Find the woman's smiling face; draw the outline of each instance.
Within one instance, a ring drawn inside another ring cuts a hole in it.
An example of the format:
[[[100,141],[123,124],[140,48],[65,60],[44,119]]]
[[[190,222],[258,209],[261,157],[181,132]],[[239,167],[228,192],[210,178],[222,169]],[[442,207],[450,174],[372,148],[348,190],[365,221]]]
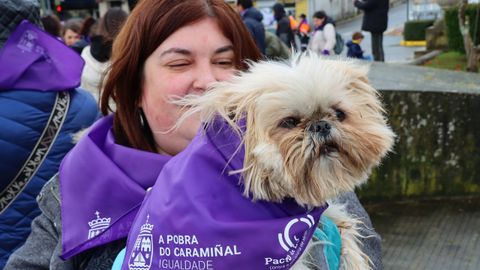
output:
[[[175,32],[168,38],[146,59],[143,76],[143,88],[140,106],[143,110],[153,134],[157,149],[160,153],[174,155],[183,150],[193,138],[200,126],[199,119],[194,117],[187,119],[179,128],[169,132],[181,114],[180,107],[169,102],[172,97],[180,97],[190,94],[203,93],[212,82],[228,80],[233,74],[235,70],[234,55],[232,42],[224,36],[215,19],[207,18],[181,28]]]

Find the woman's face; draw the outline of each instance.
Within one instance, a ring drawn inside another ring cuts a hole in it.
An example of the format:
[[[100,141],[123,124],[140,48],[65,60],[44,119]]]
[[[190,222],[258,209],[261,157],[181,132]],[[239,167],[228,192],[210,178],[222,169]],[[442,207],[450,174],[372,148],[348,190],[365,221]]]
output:
[[[144,66],[144,79],[142,97],[139,105],[143,110],[154,136],[156,146],[160,153],[175,155],[184,149],[193,138],[200,125],[199,119],[195,117],[190,117],[176,130],[168,132],[172,127],[181,114],[180,107],[169,103],[168,99],[177,96],[184,96],[188,94],[199,94],[205,91],[212,82],[228,80],[234,73],[234,54],[232,42],[224,36],[215,20],[210,17],[179,29],[168,38],[146,59]]]
[[[64,38],[63,36],[64,41],[67,46],[70,46],[74,44],[80,39],[80,35],[72,30],[71,29],[67,29],[64,34]]]
[[[318,27],[322,25],[325,19],[325,18],[320,19],[315,17],[313,17],[313,23],[315,27]]]

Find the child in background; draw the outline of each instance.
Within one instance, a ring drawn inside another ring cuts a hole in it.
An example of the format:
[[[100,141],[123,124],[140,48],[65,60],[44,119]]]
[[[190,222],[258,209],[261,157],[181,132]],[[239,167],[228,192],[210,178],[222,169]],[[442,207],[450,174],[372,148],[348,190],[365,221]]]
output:
[[[369,60],[369,57],[365,57],[363,54],[364,52],[361,47],[360,44],[364,38],[364,35],[360,32],[354,32],[352,36],[352,40],[347,42],[346,46],[348,47],[347,57],[356,58],[365,60]]]
[[[301,45],[301,50],[302,52],[306,50],[308,46],[309,40],[310,26],[307,21],[306,19],[306,15],[302,13],[300,16],[301,21],[300,22],[298,26],[297,33],[297,34],[299,37]]]

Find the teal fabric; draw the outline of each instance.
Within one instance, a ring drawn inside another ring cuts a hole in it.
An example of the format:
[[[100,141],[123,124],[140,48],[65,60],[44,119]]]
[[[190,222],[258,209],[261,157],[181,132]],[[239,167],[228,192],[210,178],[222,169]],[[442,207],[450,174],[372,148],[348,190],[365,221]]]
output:
[[[120,251],[115,260],[112,267],[112,270],[121,270],[121,267],[123,263],[126,251],[126,248],[125,248]]]
[[[323,242],[324,244],[323,252],[327,262],[329,270],[335,270],[339,269],[340,264],[341,246],[342,244],[339,230],[335,223],[330,219],[324,215],[322,215],[318,228],[315,231],[313,236],[314,240]]]

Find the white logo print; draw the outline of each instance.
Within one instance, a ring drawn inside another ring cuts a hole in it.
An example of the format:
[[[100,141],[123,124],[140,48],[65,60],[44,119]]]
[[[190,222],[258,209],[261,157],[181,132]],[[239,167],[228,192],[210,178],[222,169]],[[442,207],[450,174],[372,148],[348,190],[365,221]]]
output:
[[[27,30],[27,31],[24,32],[20,40],[17,45],[17,47],[24,51],[31,52],[33,51],[36,44],[36,41],[38,38],[37,34],[35,32]]]
[[[109,227],[111,219],[112,218],[100,218],[99,213],[97,210],[95,213],[97,217],[98,218],[87,223],[89,224],[90,229],[88,233],[88,239],[94,238],[94,237],[98,235],[102,232]]]
[[[278,235],[278,239],[280,244],[284,250],[288,252],[291,249],[297,248],[297,244],[301,241],[295,235],[294,238],[295,243],[293,243],[291,238],[290,237],[290,230],[292,226],[298,222],[302,222],[308,225],[308,228],[310,228],[315,224],[313,216],[307,214],[307,218],[303,218],[303,217],[299,219],[297,218],[291,220],[286,226],[283,233],[284,234],[280,233]]]
[[[148,223],[149,215],[147,215],[146,222],[141,227],[140,233],[137,237],[135,244],[130,257],[129,256],[129,261],[128,266],[130,270],[149,270],[151,266],[153,253],[153,239],[152,232],[154,225]]]
[[[310,231],[315,228],[315,222],[313,216],[307,215],[306,217],[296,218],[289,221],[282,232],[278,234],[278,240],[280,245],[285,251],[284,256],[278,257],[265,257],[265,266],[270,267],[267,269],[289,269],[301,254],[308,241],[307,236]],[[305,223],[309,227],[305,229]],[[293,235],[293,240],[291,236],[291,235]],[[295,227],[295,229],[291,228]]]

